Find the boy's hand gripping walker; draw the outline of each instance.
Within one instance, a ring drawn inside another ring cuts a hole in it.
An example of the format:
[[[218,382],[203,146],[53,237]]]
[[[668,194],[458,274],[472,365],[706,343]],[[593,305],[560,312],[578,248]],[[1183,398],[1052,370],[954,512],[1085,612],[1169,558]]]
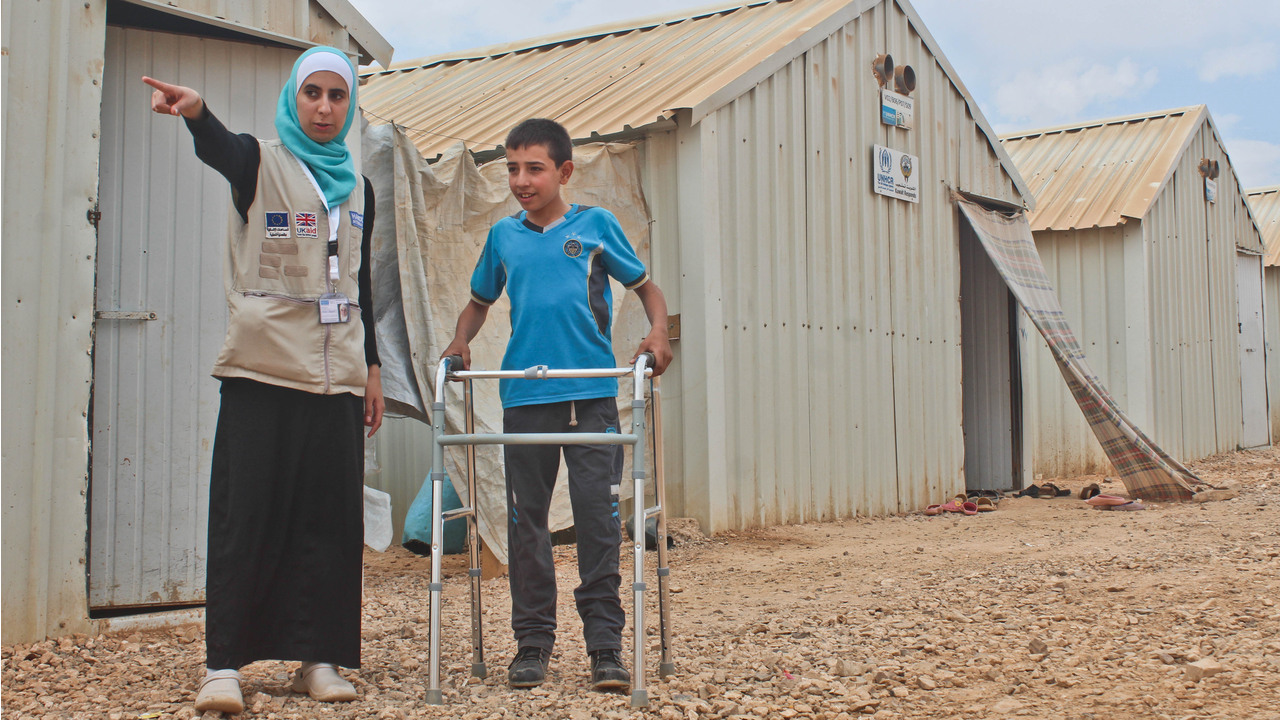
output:
[[[660,677],[674,673],[670,643],[669,569],[667,563],[664,472],[659,378],[652,377],[653,355],[643,352],[632,367],[558,370],[540,366],[521,371],[464,371],[461,356],[444,357],[437,368],[432,415],[432,522],[430,608],[430,645],[428,704],[444,704],[440,681],[440,648],[442,531],[443,521],[466,516],[468,523],[473,658],[472,675],[481,679],[487,676],[482,639],[480,550],[475,510],[476,486],[475,445],[516,444],[585,445],[633,445],[634,512],[633,659],[631,706],[646,707],[649,699],[645,681],[644,564],[646,518],[657,515],[658,598],[661,647]],[[529,379],[634,377],[631,433],[558,433],[474,434],[473,379],[525,378]],[[467,445],[467,481],[469,506],[442,514],[445,446]],[[447,435],[445,431],[445,388],[450,379],[463,382],[466,434]],[[651,431],[654,450],[655,507],[644,508],[646,409],[644,386],[647,377],[650,385],[653,420]]]

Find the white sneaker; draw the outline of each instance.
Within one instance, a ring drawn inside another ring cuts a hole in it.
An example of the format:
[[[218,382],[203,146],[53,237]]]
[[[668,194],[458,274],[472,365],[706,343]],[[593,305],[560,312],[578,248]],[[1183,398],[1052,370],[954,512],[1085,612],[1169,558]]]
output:
[[[195,705],[196,712],[219,711],[228,715],[239,714],[245,710],[240,685],[241,678],[238,672],[231,670],[221,670],[209,674],[201,682]]]
[[[292,682],[292,689],[296,692],[309,694],[313,699],[322,702],[343,702],[356,700],[357,694],[354,687],[337,672],[336,665],[325,663],[304,663],[296,672]]]

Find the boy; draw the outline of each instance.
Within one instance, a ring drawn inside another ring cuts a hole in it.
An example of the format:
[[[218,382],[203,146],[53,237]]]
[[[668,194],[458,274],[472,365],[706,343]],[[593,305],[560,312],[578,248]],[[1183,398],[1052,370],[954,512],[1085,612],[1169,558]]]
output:
[[[654,375],[661,374],[673,358],[666,330],[667,307],[663,295],[631,247],[615,217],[605,209],[565,203],[559,193],[573,173],[571,136],[553,120],[529,119],[516,126],[506,138],[509,187],[524,210],[493,225],[471,280],[471,300],[460,314],[455,337],[443,355],[461,355],[465,369],[470,367],[469,343],[483,326],[489,308],[505,289],[511,301],[512,332],[501,368],[522,369],[540,365],[561,369],[615,366],[610,336],[612,301],[608,275],[635,291],[653,327],[635,353],[651,352],[655,359]],[[578,543],[580,585],[575,591],[576,606],[582,619],[593,687],[598,690],[624,690],[630,686],[630,675],[621,662],[621,634],[626,619],[619,597],[620,522],[616,508],[623,458],[622,446],[505,446],[512,626],[519,650],[509,667],[508,684],[519,689],[543,684],[555,641],[556,617],[555,575],[548,523],[549,506],[562,448],[569,471],[569,488]],[[500,383],[506,433],[618,432],[616,378],[585,379],[504,379]]]

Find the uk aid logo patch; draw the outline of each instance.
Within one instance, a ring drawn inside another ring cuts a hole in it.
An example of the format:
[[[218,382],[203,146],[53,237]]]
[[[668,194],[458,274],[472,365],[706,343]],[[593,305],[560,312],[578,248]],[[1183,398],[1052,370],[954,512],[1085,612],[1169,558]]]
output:
[[[355,211],[349,211],[350,222],[353,228],[363,230],[363,214]]]
[[[286,239],[290,237],[290,230],[288,213],[283,211],[270,211],[265,214],[266,222],[266,238],[271,239]]]
[[[318,237],[318,231],[317,214],[313,212],[294,212],[294,222],[296,233],[299,238],[314,238]]]

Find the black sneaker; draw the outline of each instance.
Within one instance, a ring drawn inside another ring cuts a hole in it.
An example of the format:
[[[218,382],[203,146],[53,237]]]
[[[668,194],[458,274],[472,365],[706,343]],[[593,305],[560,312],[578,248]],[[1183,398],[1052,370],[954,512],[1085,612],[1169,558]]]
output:
[[[630,687],[631,681],[630,673],[624,667],[621,662],[620,651],[613,649],[604,649],[590,653],[591,681],[594,689],[600,691],[623,691]]]
[[[547,669],[550,657],[550,651],[534,646],[527,646],[519,650],[509,666],[508,677],[510,688],[529,688],[538,686],[545,682]]]

